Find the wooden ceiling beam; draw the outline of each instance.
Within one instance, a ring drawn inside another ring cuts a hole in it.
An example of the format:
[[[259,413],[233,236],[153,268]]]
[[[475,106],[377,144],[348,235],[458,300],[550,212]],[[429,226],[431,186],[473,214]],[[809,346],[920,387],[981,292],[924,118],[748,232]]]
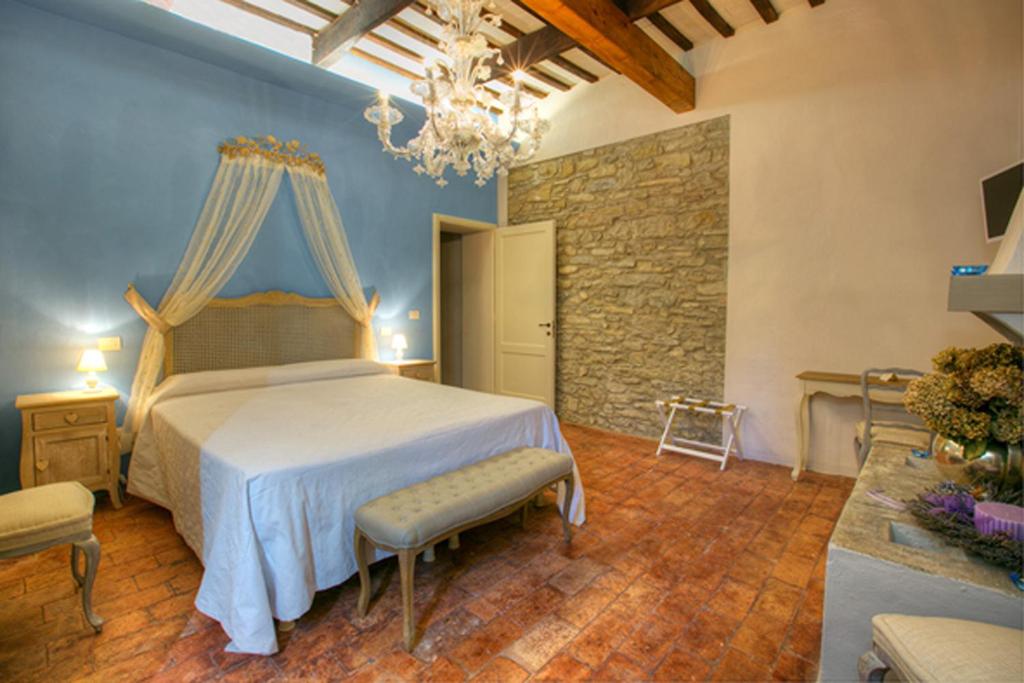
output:
[[[765,23],[772,23],[778,19],[778,14],[770,0],[750,0],[751,3],[758,12]]]
[[[681,0],[616,0],[616,3],[630,19],[634,21],[651,16],[672,5],[678,4]]]
[[[693,48],[693,43],[668,20],[661,14],[656,12],[647,17],[647,18],[659,31],[683,50],[687,51]]]
[[[693,110],[695,102],[694,79],[684,68],[638,27],[610,0],[524,0],[527,5],[547,22],[573,39],[577,44],[589,48],[597,55],[678,113]]]
[[[502,47],[500,53],[502,64],[492,66],[492,73],[495,78],[511,74],[517,70],[525,70],[534,65],[575,47],[575,41],[557,29],[551,26],[546,26],[539,30],[525,35],[509,44]]]
[[[715,9],[708,0],[689,0],[691,4],[704,19],[724,37],[731,37],[735,32],[733,28]]]
[[[349,51],[359,40],[378,26],[386,22],[411,4],[414,0],[365,0],[352,6],[315,36],[313,42],[313,63],[326,68],[337,62],[345,51]]]

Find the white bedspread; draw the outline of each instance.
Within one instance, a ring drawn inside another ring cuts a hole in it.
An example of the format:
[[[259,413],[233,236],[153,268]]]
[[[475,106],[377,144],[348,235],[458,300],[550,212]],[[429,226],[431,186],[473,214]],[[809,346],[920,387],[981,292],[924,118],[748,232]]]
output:
[[[569,453],[553,411],[538,402],[480,393],[394,376],[380,365],[366,361],[330,361],[282,367],[200,373],[171,377],[157,389],[133,451],[128,490],[170,509],[179,531],[206,566],[196,602],[198,609],[220,622],[232,640],[230,651],[270,654],[278,650],[273,619],[294,620],[309,609],[315,592],[341,583],[357,571],[352,547],[354,510],[370,499],[519,446],[537,446]],[[570,517],[578,525],[585,519],[584,497],[578,470]]]

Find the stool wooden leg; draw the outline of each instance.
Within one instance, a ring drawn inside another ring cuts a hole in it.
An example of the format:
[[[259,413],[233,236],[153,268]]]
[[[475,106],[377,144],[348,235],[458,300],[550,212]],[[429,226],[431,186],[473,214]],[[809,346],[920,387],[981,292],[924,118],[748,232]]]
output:
[[[371,580],[368,563],[369,540],[361,533],[359,529],[356,529],[354,540],[354,549],[356,556],[360,581],[360,593],[357,606],[357,612],[359,616],[364,616],[367,614],[371,592]]]
[[[104,620],[93,612],[91,603],[92,591],[100,559],[100,544],[94,535],[87,540],[78,542],[74,544],[80,551],[84,552],[86,560],[86,571],[82,588],[82,598],[83,610],[87,620],[97,634],[101,632]],[[73,573],[78,572],[76,567]],[[77,560],[73,553],[73,559]]]
[[[522,529],[526,529],[527,525],[528,517],[528,511],[532,501],[527,501],[523,506],[520,511],[520,518],[519,522]]]
[[[412,652],[415,639],[415,618],[413,604],[414,571],[416,554],[413,549],[398,550],[403,610],[403,626],[404,644],[406,651]]]
[[[567,544],[571,542],[572,536],[572,532],[570,520],[570,510],[574,492],[574,475],[570,472],[565,481],[566,492],[561,513],[564,536]]]

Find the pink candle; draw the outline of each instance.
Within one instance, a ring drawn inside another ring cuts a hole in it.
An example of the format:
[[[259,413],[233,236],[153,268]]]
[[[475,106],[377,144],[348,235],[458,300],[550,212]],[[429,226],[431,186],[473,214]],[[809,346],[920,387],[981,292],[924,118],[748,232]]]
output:
[[[976,505],[974,511],[974,523],[977,530],[984,535],[993,535],[999,532],[1005,532],[1016,541],[1024,541],[1024,507],[1009,504],[993,502],[983,502]]]

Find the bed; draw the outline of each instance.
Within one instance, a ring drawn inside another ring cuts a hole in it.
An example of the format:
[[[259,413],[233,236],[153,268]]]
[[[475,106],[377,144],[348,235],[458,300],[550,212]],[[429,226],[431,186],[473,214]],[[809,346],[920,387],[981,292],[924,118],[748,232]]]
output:
[[[196,318],[168,333],[164,380],[151,397],[133,452],[127,490],[171,510],[176,528],[205,566],[195,606],[221,623],[231,640],[230,651],[269,654],[278,650],[273,619],[295,620],[309,609],[315,592],[342,583],[357,571],[352,545],[354,510],[372,498],[520,446],[535,446],[570,453],[553,412],[542,403],[511,397],[491,395],[399,377],[375,362],[346,358],[358,345],[345,325],[345,314],[328,300],[263,294],[239,300],[216,300]],[[570,494],[570,519],[579,525],[586,518],[582,484]],[[566,491],[559,491],[559,505],[565,504]]]

